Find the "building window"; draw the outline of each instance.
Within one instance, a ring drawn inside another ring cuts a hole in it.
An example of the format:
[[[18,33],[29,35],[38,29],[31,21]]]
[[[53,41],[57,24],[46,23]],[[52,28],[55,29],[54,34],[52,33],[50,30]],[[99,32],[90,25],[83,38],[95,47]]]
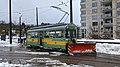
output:
[[[86,2],[86,0],[81,0],[81,3]]]
[[[81,9],[87,8],[86,7],[86,5],[85,4],[81,4]]]
[[[101,21],[101,25],[103,25],[103,21]]]
[[[120,2],[117,3],[117,8],[120,8]]]
[[[93,15],[92,18],[92,20],[97,20],[98,16],[97,18],[97,15]]]
[[[117,15],[120,16],[120,9],[118,12],[117,10]]]
[[[92,9],[92,13],[97,13],[97,9]]]
[[[100,18],[103,19],[103,15],[100,15]]]
[[[81,29],[82,34],[82,38],[85,38],[86,36],[86,29]]]
[[[92,7],[97,7],[97,2],[93,2],[95,3],[92,3]]]
[[[103,32],[103,28],[101,28],[101,32]]]
[[[93,28],[93,32],[98,32],[98,28],[94,27]]]
[[[81,21],[86,21],[86,16],[82,16],[81,19]]]
[[[86,15],[86,11],[84,10],[82,10],[81,13],[81,15]]]
[[[81,26],[84,27],[86,26],[86,23],[81,23]]]
[[[93,22],[92,24],[93,26],[97,26],[98,24],[98,22]]]

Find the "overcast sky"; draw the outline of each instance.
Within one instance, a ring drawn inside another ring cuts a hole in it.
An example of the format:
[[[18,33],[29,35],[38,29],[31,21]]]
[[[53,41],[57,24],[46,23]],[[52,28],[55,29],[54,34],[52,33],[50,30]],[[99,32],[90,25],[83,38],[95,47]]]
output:
[[[23,14],[22,15],[22,21],[26,23],[24,24],[36,24],[35,15],[35,7],[38,7],[39,9],[39,24],[43,23],[41,22],[48,23],[58,23],[61,18],[65,13],[60,11],[61,10],[54,9],[56,8],[52,8],[49,6],[56,6],[62,8],[62,10],[67,11],[65,12],[69,12],[69,3],[68,1],[70,0],[12,0],[12,20],[15,24],[15,22],[18,23],[18,19],[20,15],[19,13]],[[10,0],[0,0],[0,20],[6,20],[4,21],[9,22],[8,19],[8,1]],[[80,0],[73,0],[73,12],[74,16],[73,19],[75,24],[80,25]],[[67,14],[64,19],[61,21],[63,22],[65,21],[66,17],[67,19],[66,21],[67,22],[69,22],[69,16],[68,19],[67,17]],[[63,3],[65,3],[67,4],[59,5]]]

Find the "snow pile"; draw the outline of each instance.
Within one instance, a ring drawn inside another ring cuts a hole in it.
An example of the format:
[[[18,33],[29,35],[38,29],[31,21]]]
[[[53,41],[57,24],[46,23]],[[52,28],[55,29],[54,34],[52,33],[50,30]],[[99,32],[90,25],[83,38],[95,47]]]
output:
[[[31,54],[36,55],[34,54],[39,55],[49,55],[49,52],[32,52],[20,51],[15,51],[15,53],[20,53]]]
[[[65,53],[57,52],[50,52],[50,56],[56,56],[65,55]]]
[[[97,43],[96,46],[96,51],[100,53],[112,54],[119,55],[120,55],[120,44],[114,44],[102,43]]]
[[[11,44],[7,41],[0,41],[0,46],[5,47],[6,46],[10,47],[11,46],[18,46],[19,44],[15,42],[11,42],[13,43]]]
[[[31,65],[29,64],[10,64],[7,62],[2,62],[1,64],[0,62],[0,67],[31,67]]]
[[[24,52],[27,54],[33,54],[44,55],[49,55],[49,53],[47,52]]]
[[[96,51],[99,53],[112,54],[116,55],[120,55],[120,44],[111,44],[114,43],[120,43],[120,40],[119,39],[109,40],[104,40],[90,39],[78,39],[78,42],[94,42],[92,43],[97,42],[96,45]]]

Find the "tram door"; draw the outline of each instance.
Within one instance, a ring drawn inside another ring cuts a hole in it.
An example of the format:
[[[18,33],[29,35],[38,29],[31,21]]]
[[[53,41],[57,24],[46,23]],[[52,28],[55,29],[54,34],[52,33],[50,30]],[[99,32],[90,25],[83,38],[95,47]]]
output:
[[[42,36],[43,32],[40,32],[39,39],[39,45],[42,46]]]
[[[40,36],[39,41],[40,46],[42,46],[42,36]]]

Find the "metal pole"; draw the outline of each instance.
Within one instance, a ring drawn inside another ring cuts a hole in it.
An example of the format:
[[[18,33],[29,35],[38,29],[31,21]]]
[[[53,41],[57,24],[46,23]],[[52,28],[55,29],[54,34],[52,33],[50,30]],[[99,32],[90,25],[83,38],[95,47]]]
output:
[[[9,18],[10,30],[10,35],[9,33],[10,40],[10,44],[12,44],[12,20],[11,7],[11,0],[9,0]]]
[[[19,18],[19,22],[20,30],[20,36],[19,34],[20,40],[19,40],[21,44],[21,20],[22,14]]]
[[[11,7],[11,0],[9,0],[9,23],[10,29],[9,34],[10,44],[12,44],[12,20]],[[10,51],[12,51],[12,47],[10,47]]]
[[[72,0],[70,0],[70,23],[73,24],[73,20],[72,9]],[[73,37],[73,30],[71,30],[70,33],[70,40],[73,41],[72,39]]]
[[[70,0],[70,23],[73,23],[73,19],[72,8],[72,0]]]
[[[38,8],[36,6],[36,21],[38,27]]]

